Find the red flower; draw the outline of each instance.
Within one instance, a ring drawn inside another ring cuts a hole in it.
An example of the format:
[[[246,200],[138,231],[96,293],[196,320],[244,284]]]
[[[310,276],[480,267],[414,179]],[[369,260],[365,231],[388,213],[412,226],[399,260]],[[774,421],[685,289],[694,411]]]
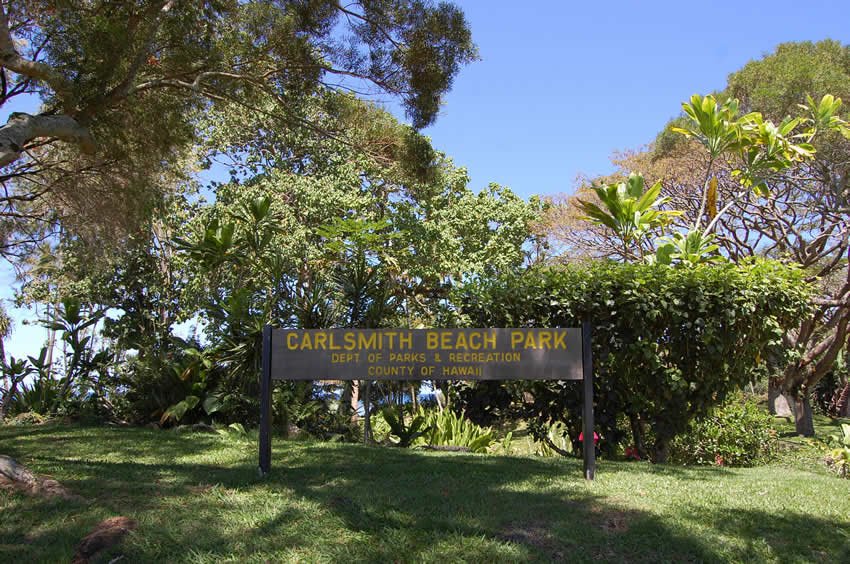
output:
[[[594,445],[597,445],[599,441],[600,437],[599,436],[595,431],[593,434],[594,441]],[[579,439],[580,442],[583,442],[584,440],[583,432],[580,432]]]
[[[635,446],[630,446],[625,449],[625,457],[629,459],[637,460],[641,460],[640,456]]]
[[[715,457],[715,461],[716,465],[720,466],[724,466],[724,459],[722,455],[718,454]]]

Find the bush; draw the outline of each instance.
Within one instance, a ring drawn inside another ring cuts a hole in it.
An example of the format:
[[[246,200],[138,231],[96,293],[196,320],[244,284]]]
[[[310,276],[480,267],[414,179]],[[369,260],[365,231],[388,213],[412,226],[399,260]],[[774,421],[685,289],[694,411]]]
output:
[[[832,435],[827,439],[830,446],[829,452],[825,458],[825,462],[829,468],[843,478],[850,476],[850,424],[841,424],[841,433]]]
[[[773,418],[753,401],[737,396],[711,411],[708,415],[692,422],[687,432],[678,436],[671,444],[671,459],[675,462],[685,464],[706,464],[726,466],[754,466],[768,462],[775,452],[777,442],[776,433],[772,426]]]
[[[671,439],[687,430],[691,419],[703,417],[729,394],[766,373],[765,359],[781,363],[788,352],[780,340],[786,328],[794,326],[807,310],[811,290],[797,269],[761,259],[741,264],[700,265],[692,268],[603,262],[531,269],[520,275],[466,285],[458,299],[465,322],[474,327],[576,327],[586,318],[593,324],[596,424],[602,450],[612,455],[631,443],[658,463],[666,460]],[[581,429],[581,386],[578,382],[538,381],[525,383],[521,390],[529,399],[523,402],[525,417],[543,422],[564,421],[571,437],[577,437]]]

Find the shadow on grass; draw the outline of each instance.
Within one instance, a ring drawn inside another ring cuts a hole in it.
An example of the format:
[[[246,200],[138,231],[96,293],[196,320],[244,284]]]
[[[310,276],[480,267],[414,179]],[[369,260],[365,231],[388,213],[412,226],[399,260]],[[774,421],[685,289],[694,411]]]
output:
[[[228,465],[176,463],[174,459],[207,450],[213,439],[141,432],[119,444],[91,446],[87,452],[143,446],[151,462],[100,459],[74,451],[56,452],[41,443],[29,454],[38,466],[61,468],[66,484],[89,501],[79,503],[16,497],[10,506],[30,516],[0,524],[0,555],[46,561],[69,558],[74,545],[99,519],[118,514],[136,517],[141,526],[124,547],[128,561],[233,560],[428,561],[714,561],[759,559],[767,556],[779,560],[817,560],[822,547],[836,541],[834,524],[808,515],[714,510],[702,513],[683,507],[674,518],[618,506],[581,478],[581,461],[519,459],[506,457],[432,454],[383,448],[275,442],[272,474],[263,480],[256,475],[256,444],[243,441],[231,445],[245,456]],[[603,473],[657,474],[685,480],[724,479],[718,470],[619,464],[606,465]],[[696,535],[693,528],[709,527],[713,534],[741,539],[737,544],[725,546],[712,542],[712,536]],[[24,530],[42,522],[36,532]]]

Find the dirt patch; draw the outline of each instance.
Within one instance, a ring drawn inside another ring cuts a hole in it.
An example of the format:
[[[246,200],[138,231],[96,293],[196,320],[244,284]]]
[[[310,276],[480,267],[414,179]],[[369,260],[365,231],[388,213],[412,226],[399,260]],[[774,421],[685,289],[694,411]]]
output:
[[[214,485],[200,483],[196,485],[191,485],[187,486],[187,490],[192,493],[197,495],[201,495],[206,493],[214,489]]]
[[[137,527],[136,521],[123,516],[109,518],[102,521],[79,543],[72,559],[72,564],[85,564],[100,551],[110,548],[120,543],[125,535]]]
[[[631,519],[629,513],[625,511],[620,511],[613,509],[604,509],[594,504],[590,511],[593,516],[593,522],[601,529],[605,532],[611,534],[620,534],[628,531]]]
[[[625,532],[629,529],[628,517],[624,514],[619,512],[608,512],[603,521],[601,527],[606,533],[617,534]]]
[[[498,536],[500,540],[528,546],[549,555],[550,562],[562,562],[566,560],[566,552],[558,541],[552,534],[545,522],[541,521],[531,521],[527,522],[512,522],[503,527]]]

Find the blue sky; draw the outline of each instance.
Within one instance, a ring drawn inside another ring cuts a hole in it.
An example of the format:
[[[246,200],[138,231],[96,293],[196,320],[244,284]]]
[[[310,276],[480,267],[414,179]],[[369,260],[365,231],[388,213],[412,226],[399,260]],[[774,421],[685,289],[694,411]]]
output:
[[[458,2],[467,16],[482,59],[462,70],[436,124],[426,129],[435,146],[469,169],[475,189],[494,182],[509,186],[522,196],[571,192],[578,174],[594,175],[609,172],[612,151],[638,147],[651,141],[666,121],[678,114],[681,102],[694,93],[705,93],[723,88],[728,74],[772,51],[779,42],[830,39],[850,44],[850,3],[843,1],[701,2],[531,1],[527,3],[475,0]],[[37,328],[23,326],[19,319],[27,313],[17,312],[16,333],[6,347],[12,355],[35,354],[42,344],[43,334]],[[8,298],[13,279],[7,265],[0,265],[0,298]],[[17,107],[0,109],[0,123],[4,123],[8,112],[34,109]]]
[[[475,188],[493,181],[509,186],[522,196],[572,191],[577,173],[596,175],[610,170],[609,157],[613,151],[638,147],[651,141],[667,120],[679,114],[680,104],[694,93],[705,93],[723,88],[728,74],[771,51],[781,42],[831,38],[850,44],[850,2],[828,1],[646,2],[610,1],[580,2],[535,0],[526,3],[476,0],[458,2],[468,17],[482,60],[462,70],[436,124],[426,130],[436,146],[469,169]]]

